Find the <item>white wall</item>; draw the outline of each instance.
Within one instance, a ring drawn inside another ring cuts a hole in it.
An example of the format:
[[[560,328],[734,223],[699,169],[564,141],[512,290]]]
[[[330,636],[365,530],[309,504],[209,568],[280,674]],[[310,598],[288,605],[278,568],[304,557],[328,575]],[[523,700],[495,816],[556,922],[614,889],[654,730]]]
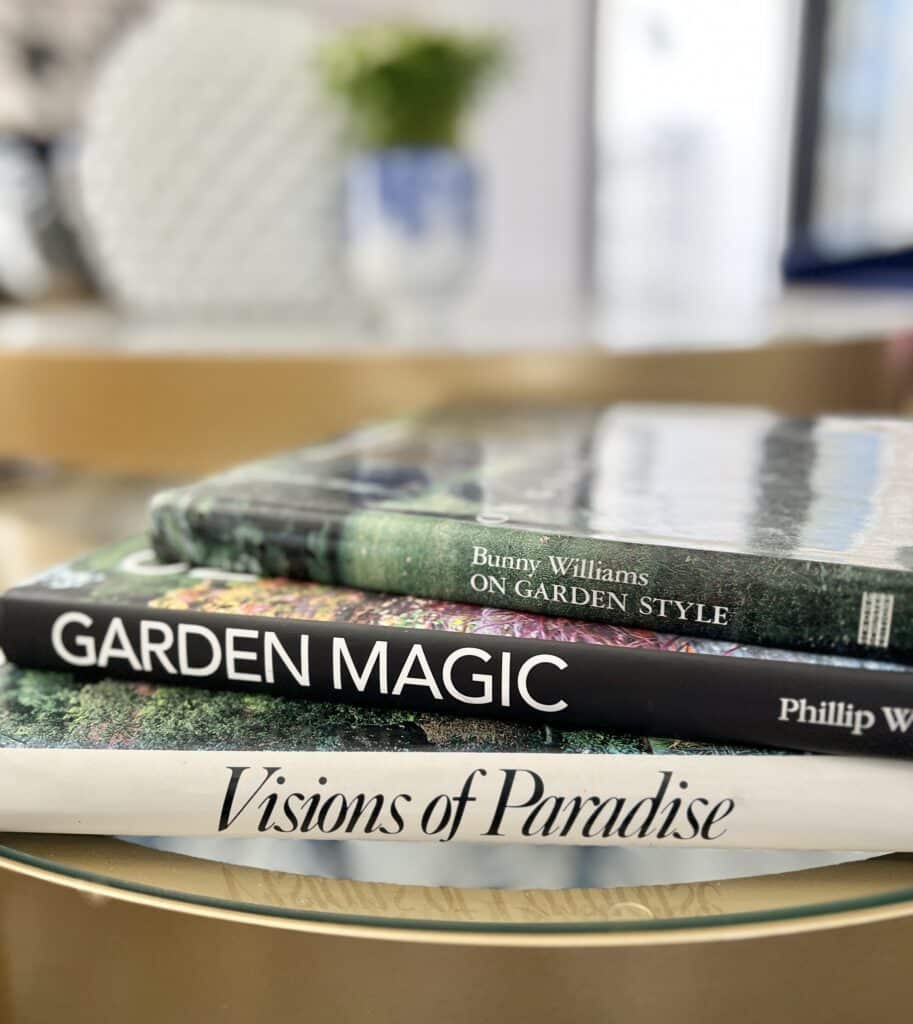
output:
[[[598,277],[606,302],[636,306],[730,306],[764,302],[778,289],[778,262],[783,243],[790,170],[799,6],[794,0],[742,0],[736,3],[700,0],[602,0],[598,50],[598,144],[600,157]]]
[[[578,295],[582,286],[586,259],[587,166],[591,116],[588,48],[592,46],[588,0],[566,0],[560,3],[532,3],[527,0],[463,0],[462,4],[451,0],[446,6],[458,8],[462,17],[490,22],[504,30],[513,52],[511,73],[481,111],[473,133],[474,147],[490,172],[489,237],[479,284],[490,292],[559,304]]]

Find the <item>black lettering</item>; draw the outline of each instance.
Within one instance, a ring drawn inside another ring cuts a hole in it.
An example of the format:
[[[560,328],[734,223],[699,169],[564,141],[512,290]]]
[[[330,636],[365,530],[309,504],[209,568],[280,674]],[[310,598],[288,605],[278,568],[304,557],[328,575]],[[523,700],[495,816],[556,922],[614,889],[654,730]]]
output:
[[[455,808],[450,829],[448,834],[439,841],[451,841],[458,831],[462,822],[466,807],[469,802],[475,802],[476,798],[470,795],[474,780],[477,775],[485,776],[488,772],[484,769],[478,768],[472,770],[464,781],[461,791],[454,799]]]
[[[614,796],[597,803],[596,808],[583,827],[582,834],[586,839],[594,836],[600,814],[611,804],[613,809],[608,821],[601,831],[603,838],[611,835],[618,817],[624,808],[625,802],[623,798]]]
[[[712,808],[709,812],[702,827],[701,834],[704,839],[713,840],[721,838],[728,830],[724,829],[713,836],[710,831],[711,827],[721,821],[733,811],[736,803],[730,798],[726,798]]]
[[[571,809],[563,825],[560,833],[563,837],[567,836],[582,812],[583,808],[591,803],[598,806],[599,802],[598,798],[594,796],[583,798],[575,795],[568,803]]]
[[[257,809],[262,809],[258,830],[262,832],[268,831],[273,827],[270,823],[278,800],[278,794],[272,792],[260,802]]]
[[[663,823],[657,832],[657,838],[666,838],[673,823],[680,809],[682,801],[681,797],[675,797],[661,809],[661,813],[668,813]]]
[[[428,803],[421,817],[420,826],[423,832],[428,835],[436,835],[444,829],[450,820],[452,813],[452,806],[450,797],[443,793],[436,796]],[[432,825],[431,820],[440,805],[440,819],[436,825]]]
[[[636,814],[644,805],[649,805],[650,809],[644,821],[638,828],[634,834],[644,838],[652,834],[651,826],[658,812],[660,803],[668,788],[673,772],[664,770],[661,774],[661,781],[658,789],[654,796],[644,798],[635,803],[624,819],[619,827],[618,835],[626,838],[632,834],[629,830]]]
[[[346,826],[346,832],[350,833],[354,830],[366,808],[370,805],[369,819],[363,830],[366,834],[370,834],[376,830],[376,824],[384,805],[383,797],[379,794],[367,799],[366,794],[357,794],[350,803],[352,813]]]
[[[231,776],[227,787],[220,814],[218,831],[224,831],[230,827],[251,803],[267,783],[281,768],[277,766],[264,768],[265,774],[262,780],[243,803],[238,810],[232,813],[233,806],[241,776],[249,770],[249,766],[228,766]]]
[[[338,831],[344,823],[348,809],[348,805],[346,799],[343,794],[337,793],[330,796],[326,801],[321,808],[317,818],[317,824],[320,831],[324,833],[332,833]],[[332,812],[333,806],[338,799],[340,805],[336,820],[332,826],[328,826],[327,820]]]
[[[540,834],[547,836],[552,834],[564,802],[562,797],[555,795],[548,795],[540,802],[526,819],[522,827],[522,834],[529,836]],[[542,813],[545,818],[540,828],[535,828],[535,823]]]
[[[391,800],[390,813],[394,821],[394,827],[390,828],[383,826],[378,830],[385,835],[398,835],[403,832],[405,825],[403,815],[397,805],[398,801],[411,802],[412,798],[410,794],[398,794]]]
[[[701,824],[695,815],[694,808],[696,804],[700,804],[709,805],[709,801],[704,798],[696,798],[687,805],[686,814],[688,824],[693,827],[690,834],[684,835],[677,830],[672,834],[676,839],[683,840],[690,840],[695,838],[700,834]]]
[[[320,807],[320,795],[316,793],[311,795],[302,803],[299,830],[302,834],[313,830],[315,826],[314,819]]]
[[[505,814],[508,809],[515,809],[532,806],[540,800],[544,792],[544,784],[542,778],[535,772],[525,769],[502,769],[504,778],[490,826],[484,834],[492,836],[501,835],[500,828]],[[521,772],[532,779],[532,792],[528,799],[519,803],[510,802],[516,780]]]
[[[283,804],[283,812],[289,824],[288,828],[282,827],[278,824],[273,825],[273,830],[282,833],[288,833],[296,831],[298,827],[298,819],[291,806],[293,800],[304,801],[305,797],[303,793],[292,793],[287,796]]]

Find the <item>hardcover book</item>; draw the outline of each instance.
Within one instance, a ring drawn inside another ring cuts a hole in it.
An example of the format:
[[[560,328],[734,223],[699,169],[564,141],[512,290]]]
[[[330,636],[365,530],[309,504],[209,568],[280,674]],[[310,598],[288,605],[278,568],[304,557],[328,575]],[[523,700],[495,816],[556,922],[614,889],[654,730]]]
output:
[[[69,675],[6,665],[0,669],[0,826],[2,830],[115,834],[200,835],[497,841],[643,845],[876,850],[913,849],[913,788],[909,763],[888,759],[791,754],[508,723],[400,710],[385,710],[124,681],[83,682]]]
[[[913,519],[910,514],[913,473],[913,423],[896,419],[836,416],[794,420],[756,409],[622,405],[610,408],[475,409],[391,422],[323,444],[239,468],[158,496],[151,507],[152,543],[163,560],[533,612],[742,643],[893,660],[913,661]]]
[[[756,647],[573,619],[277,578],[262,578],[176,563],[159,564],[140,537],[97,551],[8,591],[0,600],[0,639],[10,660],[22,666],[214,687],[428,713],[440,712],[541,723],[549,727],[601,729],[644,735],[671,735],[690,739],[749,743],[816,751],[910,755],[913,751],[913,673],[895,664]]]

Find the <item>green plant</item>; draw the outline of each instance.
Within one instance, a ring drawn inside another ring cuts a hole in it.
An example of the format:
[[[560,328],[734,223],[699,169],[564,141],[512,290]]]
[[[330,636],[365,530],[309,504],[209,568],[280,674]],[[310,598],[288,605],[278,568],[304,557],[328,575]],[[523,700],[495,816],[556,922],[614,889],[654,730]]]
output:
[[[369,149],[403,146],[457,146],[463,116],[480,91],[503,62],[505,48],[497,37],[490,35],[467,35],[408,24],[359,26],[332,40],[320,53],[319,68],[327,88],[347,105],[354,144]]]

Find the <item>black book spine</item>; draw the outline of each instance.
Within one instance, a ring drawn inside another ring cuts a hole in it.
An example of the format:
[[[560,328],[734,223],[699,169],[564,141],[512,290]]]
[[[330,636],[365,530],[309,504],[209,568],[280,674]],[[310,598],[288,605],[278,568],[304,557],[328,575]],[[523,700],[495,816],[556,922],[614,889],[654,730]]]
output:
[[[590,728],[637,735],[777,747],[828,753],[862,753],[909,757],[913,752],[913,672],[662,651],[451,632],[162,609],[30,596],[20,590],[0,600],[0,641],[8,659],[21,666],[64,671],[87,677],[143,679],[316,700],[554,724],[562,728]]]

